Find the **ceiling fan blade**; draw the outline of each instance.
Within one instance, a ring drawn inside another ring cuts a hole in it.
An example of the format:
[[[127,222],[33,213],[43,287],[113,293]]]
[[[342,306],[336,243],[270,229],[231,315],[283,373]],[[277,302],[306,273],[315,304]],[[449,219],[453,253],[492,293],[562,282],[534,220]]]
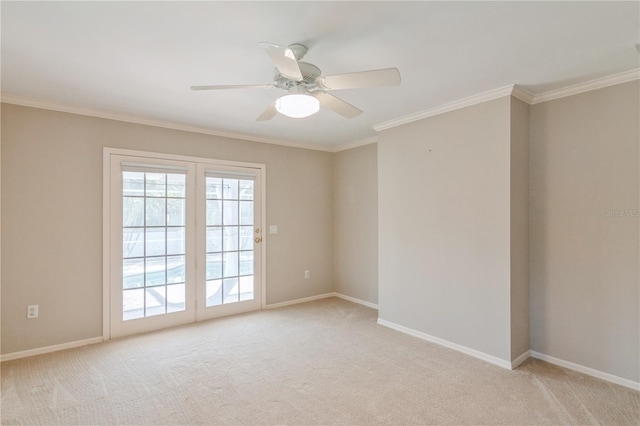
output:
[[[249,88],[263,88],[267,89],[276,87],[272,84],[263,84],[259,85],[213,85],[191,86],[190,88],[195,91],[212,90],[240,89]]]
[[[323,92],[313,92],[312,95],[318,99],[321,106],[325,108],[329,109],[346,118],[353,118],[363,113],[363,111],[350,104],[345,101],[338,98],[333,95]]]
[[[335,90],[361,88],[379,87],[399,85],[401,80],[400,74],[398,68],[383,69],[358,72],[325,76],[321,76],[316,79],[316,84],[324,90]]]
[[[264,110],[264,112],[255,120],[258,121],[266,121],[270,120],[278,113],[275,106],[275,102],[274,102]]]
[[[291,48],[274,44],[261,42],[260,44],[265,51],[269,56],[283,76],[294,81],[301,81],[304,80],[294,53]]]

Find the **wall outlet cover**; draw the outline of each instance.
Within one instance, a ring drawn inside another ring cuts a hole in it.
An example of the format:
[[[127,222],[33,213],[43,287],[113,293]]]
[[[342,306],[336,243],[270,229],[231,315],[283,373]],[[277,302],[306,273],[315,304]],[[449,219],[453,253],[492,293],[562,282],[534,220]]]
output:
[[[38,318],[39,310],[39,306],[37,305],[28,305],[27,312],[27,319],[31,319]]]

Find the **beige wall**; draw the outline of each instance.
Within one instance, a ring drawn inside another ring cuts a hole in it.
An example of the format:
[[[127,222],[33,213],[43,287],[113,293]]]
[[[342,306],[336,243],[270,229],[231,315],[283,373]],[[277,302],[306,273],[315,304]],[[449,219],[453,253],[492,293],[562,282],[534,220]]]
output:
[[[511,244],[511,288],[510,292],[511,306],[511,361],[530,350],[529,276],[529,156],[530,134],[530,106],[512,96],[510,125],[511,137],[511,174],[510,178],[511,214],[510,232]]]
[[[639,82],[635,81],[531,106],[530,282],[531,290],[531,340],[532,350],[618,376],[636,382],[640,381],[640,319],[638,219],[639,199]],[[622,216],[608,216],[607,211],[623,211]]]
[[[379,228],[379,317],[384,320],[511,362],[510,326],[510,97],[499,99],[421,120],[381,132],[378,145]]]
[[[640,378],[640,349],[639,228],[636,212],[639,208],[639,81],[530,106],[512,98],[499,99],[382,132],[379,143],[333,154],[196,134],[2,104],[1,204],[2,208],[2,354],[99,336],[102,328],[102,146],[125,148],[267,164],[267,224],[279,225],[277,235],[267,235],[267,300],[270,304],[334,291],[380,305],[380,318],[510,361],[530,345],[532,350],[638,382]],[[40,303],[41,319],[26,321],[26,304]],[[305,269],[311,270],[311,279],[302,279]]]
[[[334,154],[333,172],[334,194],[334,288],[336,292],[374,304],[378,303],[378,218],[377,147],[376,143],[340,152]]]
[[[102,164],[103,146],[267,164],[267,224],[278,224],[278,235],[266,235],[267,253],[267,304],[332,292],[332,154],[324,152],[230,139],[70,114],[2,104],[2,354],[102,336]],[[26,320],[27,304],[40,304],[40,319]],[[311,270],[311,279],[304,280],[304,270]]]

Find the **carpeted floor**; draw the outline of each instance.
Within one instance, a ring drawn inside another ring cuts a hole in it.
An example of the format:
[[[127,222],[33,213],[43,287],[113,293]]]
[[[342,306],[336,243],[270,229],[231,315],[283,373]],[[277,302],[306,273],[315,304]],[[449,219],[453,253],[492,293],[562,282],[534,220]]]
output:
[[[3,425],[24,424],[194,424],[246,425],[269,424],[312,425],[329,424],[369,425],[432,424],[577,424],[640,425],[640,392],[531,359],[512,372],[456,352],[376,325],[377,311],[334,298],[283,308],[230,317],[50,354],[1,363],[1,419]]]

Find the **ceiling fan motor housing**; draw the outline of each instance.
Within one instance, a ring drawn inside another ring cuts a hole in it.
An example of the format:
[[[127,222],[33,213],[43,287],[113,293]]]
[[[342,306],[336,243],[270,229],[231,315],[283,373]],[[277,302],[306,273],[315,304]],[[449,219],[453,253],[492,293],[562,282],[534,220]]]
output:
[[[316,66],[312,64],[304,62],[298,62],[298,63],[303,79],[302,81],[298,82],[287,78],[282,75],[276,67],[274,70],[274,82],[277,87],[287,90],[293,86],[300,85],[310,89],[315,87],[316,78],[321,75],[321,70]]]

